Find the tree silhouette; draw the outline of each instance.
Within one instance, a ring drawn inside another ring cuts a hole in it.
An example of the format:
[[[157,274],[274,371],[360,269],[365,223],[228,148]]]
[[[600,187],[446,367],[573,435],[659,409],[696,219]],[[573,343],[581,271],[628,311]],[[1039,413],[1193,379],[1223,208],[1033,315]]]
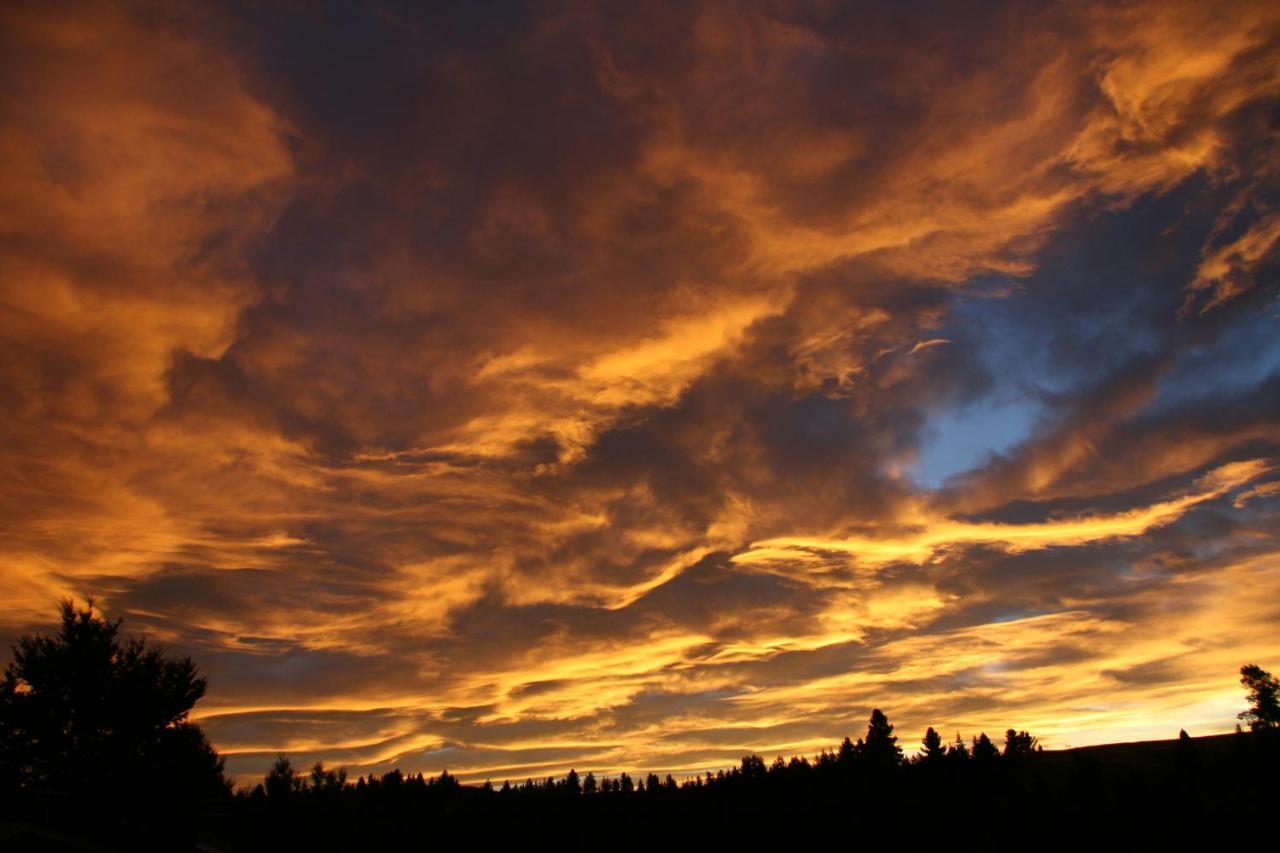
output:
[[[197,798],[227,794],[230,784],[223,778],[223,763],[188,715],[207,687],[190,658],[169,658],[139,639],[119,639],[120,620],[108,621],[95,614],[92,599],[82,611],[69,599],[60,603],[61,627],[56,636],[27,635],[19,639],[0,685],[0,770],[10,783],[21,789],[101,796],[119,791],[148,791],[157,796]]]
[[[999,757],[999,750],[984,732],[974,739],[971,752],[972,758],[977,764],[984,765],[989,764]]]
[[[1192,740],[1183,728],[1179,733],[1178,745],[1175,754],[1175,766],[1184,784],[1193,784],[1194,780],[1200,769],[1200,760],[1198,752]]]
[[[955,740],[947,749],[947,757],[949,761],[962,765],[968,761],[970,754],[967,745],[958,731]]]
[[[1241,667],[1241,683],[1249,692],[1250,709],[1239,714],[1238,718],[1247,722],[1253,732],[1280,728],[1280,681],[1254,663]]]
[[[840,766],[847,767],[856,759],[860,751],[862,744],[861,739],[856,747],[849,737],[845,737],[840,744],[835,760]]]
[[[763,758],[757,755],[752,754],[743,757],[740,767],[742,777],[747,780],[762,779],[767,775],[767,770]]]
[[[945,753],[940,736],[933,727],[928,727],[922,741],[923,747],[922,760],[931,764],[935,763],[943,758]]]
[[[903,751],[897,744],[897,737],[893,735],[893,726],[879,708],[873,709],[869,722],[867,734],[863,749],[863,757],[871,766],[881,769],[896,767],[901,761]]]
[[[1006,731],[1005,747],[1003,753],[1005,757],[1015,759],[1032,754],[1038,750],[1038,740],[1025,731],[1018,731],[1011,728]]]
[[[340,790],[345,786],[347,775],[345,769],[329,770],[325,768],[322,762],[316,762],[311,771],[310,786],[313,791],[330,794]]]

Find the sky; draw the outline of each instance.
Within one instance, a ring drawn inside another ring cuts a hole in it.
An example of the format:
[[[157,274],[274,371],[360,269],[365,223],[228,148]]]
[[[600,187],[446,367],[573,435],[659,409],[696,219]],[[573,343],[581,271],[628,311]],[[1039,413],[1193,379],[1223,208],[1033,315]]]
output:
[[[89,597],[131,631],[195,659],[210,685],[195,715],[237,779],[252,780],[278,752],[363,773],[452,771],[465,781],[644,771],[686,773],[733,764],[745,753],[807,755],[863,730],[872,707],[885,709],[909,751],[929,724],[948,734],[1026,728],[1049,747],[1230,731],[1245,704],[1240,665],[1280,670],[1280,12],[1276,3],[398,3],[5,3],[0,20],[0,642],[52,628],[62,596]]]

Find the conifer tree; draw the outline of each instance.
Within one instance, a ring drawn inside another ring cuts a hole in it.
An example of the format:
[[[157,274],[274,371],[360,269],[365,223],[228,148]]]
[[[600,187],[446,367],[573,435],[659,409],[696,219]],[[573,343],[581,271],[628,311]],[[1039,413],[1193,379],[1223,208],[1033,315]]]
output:
[[[932,764],[943,758],[945,751],[942,745],[941,739],[937,732],[932,727],[928,727],[922,741],[923,747],[922,759],[927,762]]]
[[[871,766],[880,769],[896,767],[901,761],[903,751],[897,744],[897,738],[893,733],[893,726],[879,708],[873,709],[869,722],[863,753],[864,757]]]
[[[999,757],[999,750],[984,732],[974,739],[971,754],[975,763],[984,764],[990,763]]]

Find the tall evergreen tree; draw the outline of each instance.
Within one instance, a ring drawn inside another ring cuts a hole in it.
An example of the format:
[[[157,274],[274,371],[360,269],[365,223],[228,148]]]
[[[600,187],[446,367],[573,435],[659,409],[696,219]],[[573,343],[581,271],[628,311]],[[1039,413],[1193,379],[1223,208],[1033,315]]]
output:
[[[975,763],[983,765],[989,764],[999,757],[999,750],[984,732],[974,739],[971,754]]]
[[[922,757],[923,761],[932,764],[940,760],[944,757],[945,753],[940,737],[934,728],[928,727],[922,741],[923,748]]]
[[[897,738],[893,733],[893,726],[879,708],[873,709],[869,722],[868,729],[863,751],[863,757],[873,767],[882,769],[896,767],[902,760],[902,751],[897,742]]]

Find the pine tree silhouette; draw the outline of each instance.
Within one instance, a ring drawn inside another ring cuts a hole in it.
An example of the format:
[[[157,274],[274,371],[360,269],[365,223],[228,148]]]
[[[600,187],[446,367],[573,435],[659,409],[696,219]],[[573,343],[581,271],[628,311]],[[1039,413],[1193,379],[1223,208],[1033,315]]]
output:
[[[902,758],[902,750],[897,744],[897,737],[893,735],[893,726],[882,711],[877,708],[872,711],[863,750],[863,757],[869,766],[877,770],[888,770],[898,766]]]
[[[939,735],[932,727],[928,727],[922,741],[923,749],[922,760],[931,764],[935,764],[945,756],[945,752]]]

